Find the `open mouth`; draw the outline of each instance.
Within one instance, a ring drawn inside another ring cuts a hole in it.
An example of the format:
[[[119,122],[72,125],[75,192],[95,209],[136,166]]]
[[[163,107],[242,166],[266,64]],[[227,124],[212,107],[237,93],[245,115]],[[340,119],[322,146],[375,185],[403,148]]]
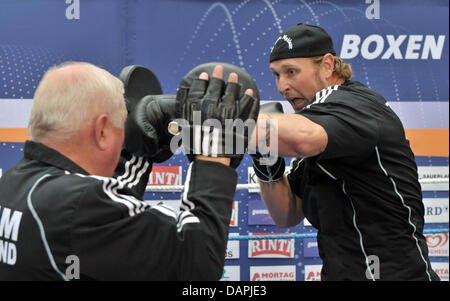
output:
[[[295,109],[300,109],[304,107],[308,102],[305,98],[301,97],[297,97],[293,98],[289,98],[288,100],[292,105]]]
[[[292,98],[291,101],[292,102],[295,104],[296,103],[299,101],[303,101],[302,102],[306,99],[299,97],[297,98]]]

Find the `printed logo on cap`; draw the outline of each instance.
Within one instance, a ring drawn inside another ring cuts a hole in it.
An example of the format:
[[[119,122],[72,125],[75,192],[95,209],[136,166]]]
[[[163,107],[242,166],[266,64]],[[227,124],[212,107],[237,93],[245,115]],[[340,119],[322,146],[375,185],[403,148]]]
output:
[[[292,38],[288,37],[285,33],[285,35],[279,37],[274,44],[274,46],[281,40],[286,42],[288,45],[288,49],[292,50],[293,48]],[[272,49],[273,51],[273,48]]]

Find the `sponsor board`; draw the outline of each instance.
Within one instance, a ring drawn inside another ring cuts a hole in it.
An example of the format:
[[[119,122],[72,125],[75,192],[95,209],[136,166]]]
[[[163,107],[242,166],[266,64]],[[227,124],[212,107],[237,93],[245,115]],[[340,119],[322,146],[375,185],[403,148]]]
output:
[[[250,266],[250,281],[296,281],[296,267],[293,265],[287,265],[285,266]]]
[[[305,281],[321,281],[321,273],[322,265],[305,265],[305,269],[304,278]],[[432,268],[437,274],[440,278],[442,280],[447,281],[449,280],[449,276],[448,269],[449,265],[448,262],[433,262],[432,260],[431,264]]]
[[[321,279],[321,273],[322,265],[305,265],[305,269],[304,278],[305,281],[320,281]]]
[[[270,215],[265,205],[262,200],[249,200],[248,203],[248,225],[275,225],[275,224]]]
[[[157,186],[165,186],[182,185],[182,166],[162,166],[156,165],[152,167],[152,168],[147,185],[148,187]],[[172,191],[171,189],[167,191]],[[177,190],[172,190],[175,191]]]
[[[449,211],[448,213],[449,205],[449,198],[423,198],[423,202],[425,209],[425,223],[449,223]]]
[[[434,179],[439,180],[448,179],[449,175],[449,166],[418,166],[418,174],[419,180],[432,180]],[[421,183],[422,191],[449,191],[449,182],[446,183]]]
[[[303,255],[305,258],[318,257],[319,257],[318,248],[317,238],[304,238],[303,241],[304,250]]]
[[[388,35],[372,34],[366,37],[362,37],[356,34],[344,34],[343,39],[340,56],[343,59],[353,59],[359,55],[367,60],[371,60],[379,58],[383,60],[392,59],[399,60],[403,59],[410,60],[425,60],[430,59],[437,60],[441,59],[446,35],[431,35],[415,34],[407,35],[403,34],[398,36],[389,34]]]
[[[238,225],[238,201],[233,201],[232,208],[232,212],[230,222],[230,227],[237,227]]]
[[[227,244],[227,247],[225,255],[225,259],[239,259],[240,257],[240,241],[238,240],[229,240]],[[229,233],[229,236],[237,236],[240,234],[238,233]]]
[[[229,266],[225,265],[224,268],[222,276],[220,280],[221,281],[240,281],[240,266]]]
[[[432,233],[430,234],[425,234],[425,236],[429,251],[429,256],[432,257],[449,257],[449,234],[447,233]]]
[[[447,262],[435,262],[431,261],[431,264],[432,268],[437,275],[439,276],[442,281],[449,281],[449,263]]]
[[[275,225],[275,223],[271,217],[269,212],[262,200],[257,199],[255,200],[249,200],[248,203],[248,225]],[[303,226],[312,226],[310,222],[305,218],[304,218],[303,222]]]
[[[252,184],[254,185],[258,184],[258,179],[254,171],[253,167],[248,167],[248,184]],[[249,193],[258,193],[260,192],[259,187],[255,188],[250,188],[248,189]]]
[[[259,239],[255,240],[248,240],[248,258],[294,258],[295,246],[295,239]],[[251,235],[272,235],[289,234],[291,233],[251,233]]]

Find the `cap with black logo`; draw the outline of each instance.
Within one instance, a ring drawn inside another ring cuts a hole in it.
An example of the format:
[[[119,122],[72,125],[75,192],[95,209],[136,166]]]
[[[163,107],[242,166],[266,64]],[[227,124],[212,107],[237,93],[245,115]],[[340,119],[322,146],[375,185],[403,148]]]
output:
[[[270,57],[270,62],[282,59],[291,58],[320,56],[329,53],[336,55],[331,37],[324,29],[318,26],[300,23],[295,26],[284,31],[278,38],[273,47]]]

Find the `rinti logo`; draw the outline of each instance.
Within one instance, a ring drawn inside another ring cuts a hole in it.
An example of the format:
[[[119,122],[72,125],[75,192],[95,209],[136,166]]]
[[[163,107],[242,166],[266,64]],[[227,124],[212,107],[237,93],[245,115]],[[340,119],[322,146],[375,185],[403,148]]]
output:
[[[153,166],[152,171],[149,177],[148,185],[151,186],[161,185],[165,186],[172,185],[182,185],[182,170],[181,166]]]
[[[294,239],[265,239],[259,240],[249,240],[249,248],[248,246],[249,254],[249,258],[293,258],[295,249],[295,243]],[[252,235],[278,235],[285,234],[287,233],[252,233]]]

